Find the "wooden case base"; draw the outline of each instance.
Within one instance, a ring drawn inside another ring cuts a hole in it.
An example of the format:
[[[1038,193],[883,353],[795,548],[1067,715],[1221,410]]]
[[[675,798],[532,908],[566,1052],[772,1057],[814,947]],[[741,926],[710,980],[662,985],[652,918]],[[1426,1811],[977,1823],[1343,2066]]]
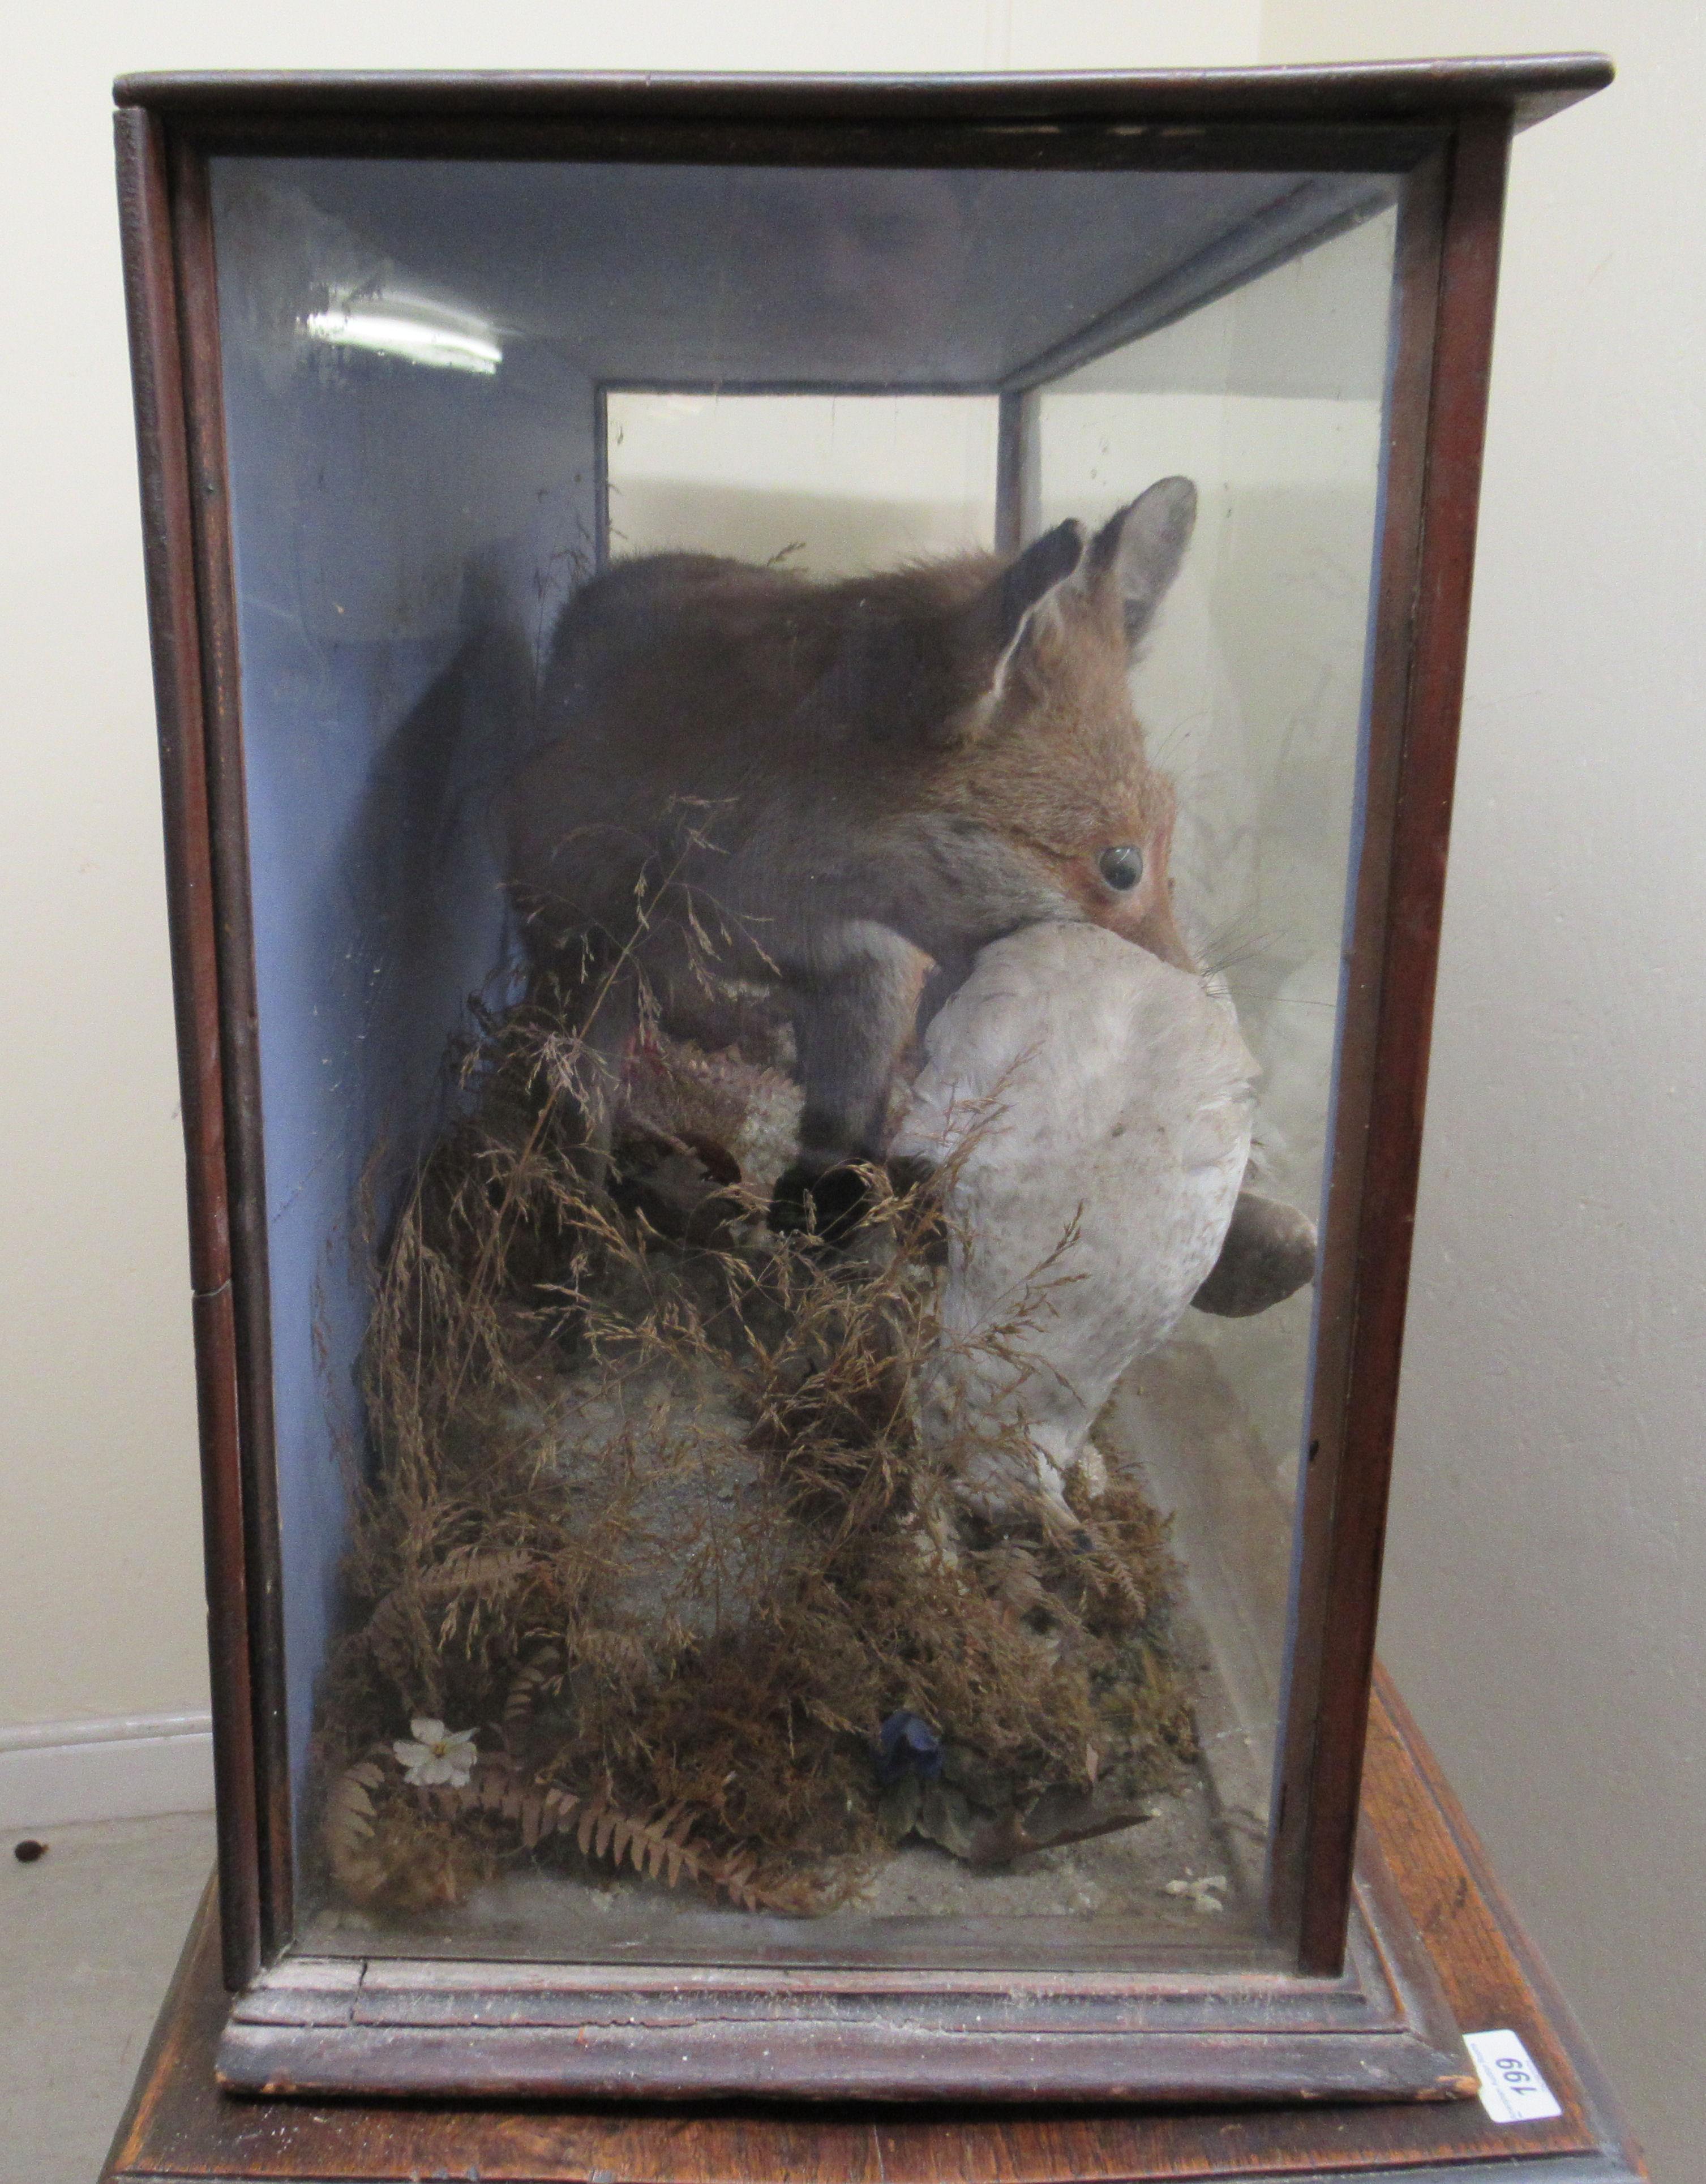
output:
[[[220,2083],[248,2093],[689,2098],[771,2093],[805,2098],[1193,2101],[1468,2097],[1477,2082],[1431,1963],[1376,1844],[1365,1830],[1346,1967],[1333,1980],[1275,1970],[1172,1969],[1073,1972],[773,1970],[298,1956],[261,1975],[236,2001],[217,2055]]]
[[[1636,2184],[1643,2172],[1586,2045],[1487,1872],[1482,1853],[1401,1708],[1377,1687],[1363,1807],[1457,2020],[1468,2030],[1510,2029],[1518,2035],[1561,2105],[1558,2117],[1505,2126],[1493,2123],[1478,2101],[1321,2103],[1155,2110],[1137,2104],[1037,2108],[797,2106],[748,2101],[605,2104],[583,2100],[399,2103],[363,2098],[321,2103],[221,2096],[213,2061],[231,2004],[220,1983],[217,1925],[211,1901],[197,1925],[112,2153],[103,2184],[403,2184],[408,2178],[477,2176],[502,2184],[580,2184],[594,2177],[633,2184],[1143,2184],[1166,2178],[1403,2179],[1413,2184]]]

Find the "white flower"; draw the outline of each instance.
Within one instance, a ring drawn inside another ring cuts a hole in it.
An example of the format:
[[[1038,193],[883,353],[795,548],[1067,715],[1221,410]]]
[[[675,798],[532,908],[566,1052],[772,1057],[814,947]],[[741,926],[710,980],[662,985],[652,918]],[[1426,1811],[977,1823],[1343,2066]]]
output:
[[[472,1730],[450,1732],[441,1720],[418,1717],[410,1722],[414,1741],[397,1739],[391,1748],[404,1769],[404,1780],[410,1785],[423,1786],[447,1785],[457,1788],[467,1784],[478,1758]]]

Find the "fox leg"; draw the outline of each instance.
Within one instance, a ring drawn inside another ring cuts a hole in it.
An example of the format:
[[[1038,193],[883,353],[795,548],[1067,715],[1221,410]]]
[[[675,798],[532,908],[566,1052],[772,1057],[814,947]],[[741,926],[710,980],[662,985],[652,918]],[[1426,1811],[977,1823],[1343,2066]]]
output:
[[[789,983],[798,1072],[805,1095],[799,1158],[779,1178],[771,1211],[772,1225],[781,1229],[815,1226],[833,1240],[856,1223],[868,1195],[851,1164],[880,1159],[886,1137],[890,1092],[897,1065],[912,1034],[926,961],[916,949],[882,928],[861,926],[829,967],[791,974]]]

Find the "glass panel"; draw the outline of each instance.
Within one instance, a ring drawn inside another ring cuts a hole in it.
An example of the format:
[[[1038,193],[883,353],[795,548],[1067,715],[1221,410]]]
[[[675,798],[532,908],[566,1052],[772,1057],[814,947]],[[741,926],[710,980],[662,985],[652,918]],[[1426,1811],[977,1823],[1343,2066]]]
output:
[[[1133,669],[1135,707],[1179,794],[1173,868],[1184,924],[1198,963],[1223,978],[1262,1078],[1249,1187],[1318,1218],[1324,1213],[1327,1145],[1382,457],[1396,210],[1387,209],[1197,311],[1049,385],[1037,399],[1034,495],[1038,524],[1110,515],[1128,478],[1172,466],[1196,480],[1200,510],[1190,554],[1167,610]],[[1265,1816],[1284,1665],[1296,1474],[1309,1386],[1312,1291],[1305,1290],[1254,1316],[1190,1312],[1168,1345],[1129,1376],[1121,1390],[1122,1444],[1174,1522],[1174,1539],[1230,1710],[1224,1752],[1249,1752],[1247,1782],[1232,1803]]]
[[[1275,1959],[1261,1913],[1267,1811],[1358,772],[1393,243],[1383,177],[220,159],[214,164],[260,1024],[288,1687],[305,1946],[583,1959],[1036,1964]]]

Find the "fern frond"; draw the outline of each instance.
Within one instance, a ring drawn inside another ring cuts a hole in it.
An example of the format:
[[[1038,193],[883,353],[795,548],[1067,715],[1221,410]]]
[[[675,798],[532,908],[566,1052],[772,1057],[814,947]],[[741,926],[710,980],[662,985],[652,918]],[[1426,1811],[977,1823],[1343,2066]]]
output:
[[[371,1758],[353,1763],[338,1777],[327,1800],[322,1833],[329,1865],[339,1886],[358,1902],[368,1901],[383,1885],[387,1877],[384,1867],[372,1851],[374,1811],[371,1792],[381,1786],[385,1778],[381,1765]]]
[[[555,1646],[547,1646],[534,1653],[519,1669],[510,1682],[503,1709],[502,1725],[506,1741],[513,1747],[534,1715],[542,1689],[561,1672],[561,1655]]]

